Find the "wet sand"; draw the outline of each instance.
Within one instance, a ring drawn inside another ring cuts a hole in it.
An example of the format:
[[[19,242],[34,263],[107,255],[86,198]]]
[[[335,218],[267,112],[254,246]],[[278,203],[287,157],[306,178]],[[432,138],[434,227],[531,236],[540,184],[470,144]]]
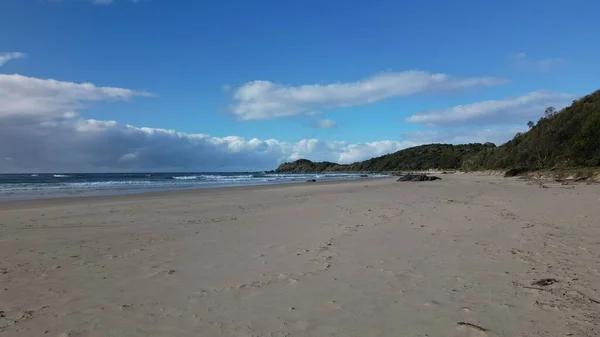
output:
[[[169,192],[127,196],[70,198],[0,203],[0,336],[427,336],[599,336],[600,328],[600,186],[589,185],[540,187],[519,181],[489,176],[459,174],[442,176],[441,182],[401,183],[391,179]]]

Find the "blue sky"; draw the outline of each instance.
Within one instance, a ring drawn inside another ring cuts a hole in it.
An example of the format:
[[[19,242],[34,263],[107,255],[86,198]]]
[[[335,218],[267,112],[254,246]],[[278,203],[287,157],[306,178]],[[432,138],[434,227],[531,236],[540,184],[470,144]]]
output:
[[[598,1],[429,1],[305,1],[79,0],[2,0],[0,8],[0,78],[0,120],[12,129],[0,135],[0,171],[155,170],[199,170],[268,169],[283,161],[301,158],[350,162],[428,142],[507,141],[529,121],[541,115],[546,105],[562,107],[577,97],[597,90],[600,76],[600,27],[597,23]]]

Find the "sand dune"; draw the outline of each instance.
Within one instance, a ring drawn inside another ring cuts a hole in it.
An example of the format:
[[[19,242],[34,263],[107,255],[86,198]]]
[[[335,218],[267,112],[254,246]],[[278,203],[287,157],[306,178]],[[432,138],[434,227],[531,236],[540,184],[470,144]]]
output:
[[[349,182],[175,192],[128,196],[79,198],[0,203],[0,336],[465,336],[600,336],[600,198],[598,186],[577,185],[574,189],[544,188],[498,177],[455,174],[434,182],[401,183],[388,179]]]

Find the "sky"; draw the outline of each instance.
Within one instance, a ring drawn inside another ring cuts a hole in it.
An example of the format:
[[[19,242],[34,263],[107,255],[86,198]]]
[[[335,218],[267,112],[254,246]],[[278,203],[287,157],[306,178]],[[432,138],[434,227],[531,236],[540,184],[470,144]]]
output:
[[[427,143],[505,142],[526,128],[526,122],[540,118],[547,106],[562,108],[579,98],[600,88],[600,25],[596,22],[600,7],[599,0],[494,1],[466,0],[393,1],[321,0],[284,1],[276,0],[227,0],[211,1],[175,0],[0,0],[0,172],[230,171],[269,170],[284,162],[301,158],[349,163]]]

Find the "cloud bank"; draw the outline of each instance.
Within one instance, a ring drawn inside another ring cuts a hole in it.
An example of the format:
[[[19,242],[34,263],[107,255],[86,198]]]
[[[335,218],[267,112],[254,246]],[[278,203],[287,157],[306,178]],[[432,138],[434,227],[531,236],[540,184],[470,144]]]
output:
[[[162,129],[138,127],[110,121],[83,119],[78,117],[56,118],[45,121],[29,118],[0,117],[0,172],[96,172],[129,171],[240,171],[272,169],[281,162],[303,158],[334,161],[348,163],[399,150],[416,144],[412,142],[387,141],[358,144],[343,142],[326,142],[315,139],[305,139],[295,143],[280,142],[276,140],[246,139],[234,136],[224,137],[213,137],[202,134],[190,134]]]
[[[502,79],[485,77],[473,78],[456,78],[446,74],[417,71],[408,71],[404,72],[396,72],[382,73],[360,81],[349,83],[337,83],[325,85],[312,85],[288,86],[267,81],[255,81],[249,82],[236,89],[233,97],[235,102],[231,108],[231,112],[240,120],[259,120],[298,115],[314,115],[325,109],[329,109],[368,104],[388,98],[414,95],[423,93],[458,90],[497,85],[505,83]]]

